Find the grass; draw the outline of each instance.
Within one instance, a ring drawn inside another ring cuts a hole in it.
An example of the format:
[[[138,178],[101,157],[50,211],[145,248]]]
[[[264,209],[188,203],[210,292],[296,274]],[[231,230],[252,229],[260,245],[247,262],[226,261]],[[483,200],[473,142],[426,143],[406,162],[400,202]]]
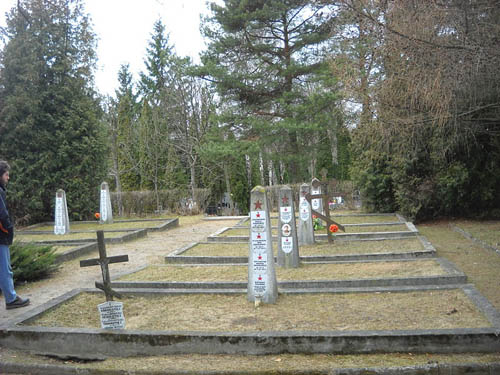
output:
[[[370,262],[335,263],[325,264],[302,264],[299,268],[291,269],[276,267],[276,273],[278,281],[293,280],[336,280],[382,278],[388,278],[447,275],[445,270],[434,259],[428,260],[404,261]],[[197,282],[218,281],[240,281],[247,282],[248,266],[187,266],[165,265],[157,266],[153,265],[135,273],[124,276],[119,280],[126,281],[193,281]]]
[[[378,253],[402,253],[414,251],[420,251],[425,248],[417,238],[406,238],[404,239],[378,240],[374,241],[334,241],[333,245],[325,241],[317,242],[313,245],[301,245],[298,252],[303,256],[324,255]],[[249,246],[247,243],[202,243],[196,245],[180,255],[191,256],[248,256]],[[276,254],[277,248],[276,243],[272,243]]]
[[[165,223],[167,219],[164,221],[140,221],[126,222],[107,224],[99,224],[98,220],[94,223],[82,222],[74,222],[70,223],[70,230],[75,231],[94,231],[101,230],[106,231],[110,230],[137,229],[149,228],[158,227]],[[54,231],[54,225],[43,225],[45,226],[33,227],[29,229],[32,231]]]
[[[331,218],[335,221],[341,224],[352,224],[375,223],[400,222],[396,215],[388,216],[382,216],[384,215],[376,216],[337,216],[334,214],[330,214]],[[278,218],[271,218],[271,226],[278,226]],[[241,224],[247,227],[250,225],[250,221],[248,220]],[[299,219],[296,213],[296,223]]]
[[[387,232],[404,231],[408,231],[408,227],[404,224],[399,225],[387,225],[367,226],[345,227],[345,233],[353,233],[376,232]],[[249,228],[241,228],[235,227],[227,230],[220,234],[219,237],[240,236],[249,236]],[[326,229],[322,229],[315,232],[319,234],[326,233]],[[277,236],[278,232],[275,227],[272,231],[273,236]]]
[[[424,291],[401,293],[368,293],[280,295],[278,303],[264,305],[256,309],[253,303],[248,302],[245,295],[185,295],[125,298],[123,302],[127,329],[136,330],[158,330],[230,332],[279,331],[319,331],[443,329],[491,327],[491,325],[461,290]],[[101,328],[96,306],[103,302],[103,295],[94,293],[82,293],[69,301],[45,313],[29,325],[66,327]],[[296,313],[300,305],[300,314]]]
[[[485,242],[491,246],[498,248],[500,248],[500,221],[458,221],[454,223],[456,225],[470,234],[474,237]]]
[[[500,310],[500,255],[494,251],[485,249],[479,245],[454,231],[449,227],[448,222],[437,222],[419,225],[418,228],[422,234],[428,238],[432,243],[436,249],[438,256],[446,258],[452,262],[468,276],[468,281],[474,284],[479,291],[494,305],[497,310]]]
[[[96,232],[80,233],[70,233],[65,235],[45,234],[23,234],[18,232],[15,237],[16,240],[23,242],[32,242],[55,241],[61,241],[61,242],[69,240],[96,241],[97,241]],[[131,231],[105,232],[105,238],[117,238],[125,235],[131,233]]]
[[[275,374],[285,371],[300,373],[331,372],[336,369],[369,367],[382,368],[401,366],[422,366],[432,363],[448,364],[487,363],[500,362],[500,353],[483,354],[479,353],[437,354],[396,353],[359,355],[297,354],[265,355],[260,356],[244,355],[203,355],[195,354],[121,358],[109,358],[105,361],[85,363],[68,360],[61,362],[53,358],[43,357],[25,352],[16,351],[0,348],[0,355],[5,361],[23,364],[64,365],[89,371],[100,370],[140,372],[155,371],[159,373],[169,370],[195,374],[201,371],[221,374],[232,371],[232,373],[247,372]],[[486,250],[450,229],[446,221],[417,225],[420,232],[428,238],[436,248],[439,256],[444,257],[453,262],[468,275],[469,279],[492,303],[500,311],[500,295],[499,291],[500,279],[500,256],[490,250]],[[222,244],[213,250],[207,250],[203,245],[198,245],[187,253],[202,251],[200,256],[207,252],[221,251]],[[398,249],[411,248],[416,244],[421,247],[418,240],[410,240],[414,243],[402,244],[409,240],[396,240],[400,245]],[[173,315],[174,311],[170,311],[167,306],[165,310],[157,313],[161,316]],[[247,255],[249,246],[245,244],[243,254]],[[103,303],[103,297],[99,297],[94,303]],[[93,314],[97,315],[97,308],[92,304]],[[380,251],[389,251],[393,246],[383,245],[388,247]],[[443,310],[449,312],[454,303]],[[394,316],[398,317],[400,311],[395,311]],[[375,302],[383,297],[379,294]],[[170,328],[177,327],[175,321]],[[348,246],[357,245],[355,241]],[[184,217],[180,217],[181,226]],[[417,314],[414,319],[420,319]],[[375,243],[380,245],[382,240]],[[186,218],[193,220],[191,216]]]

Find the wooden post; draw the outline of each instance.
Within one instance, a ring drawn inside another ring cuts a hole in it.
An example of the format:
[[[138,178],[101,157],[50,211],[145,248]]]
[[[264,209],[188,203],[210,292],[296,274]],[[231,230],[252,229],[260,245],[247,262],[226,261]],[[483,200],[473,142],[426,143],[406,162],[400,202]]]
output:
[[[104,234],[102,230],[97,231],[97,238],[99,253],[99,259],[92,259],[84,260],[80,261],[80,267],[85,267],[89,266],[100,265],[103,279],[103,283],[96,282],[95,285],[98,288],[104,291],[106,297],[106,301],[113,301],[113,296],[121,299],[121,295],[115,291],[111,289],[111,283],[109,269],[108,265],[111,263],[125,262],[129,260],[127,255],[121,255],[117,256],[107,257],[105,245]]]

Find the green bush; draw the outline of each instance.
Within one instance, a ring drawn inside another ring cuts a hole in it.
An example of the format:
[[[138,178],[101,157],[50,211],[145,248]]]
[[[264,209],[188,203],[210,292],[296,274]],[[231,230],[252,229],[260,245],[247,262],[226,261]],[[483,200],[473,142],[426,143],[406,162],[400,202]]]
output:
[[[38,280],[47,276],[58,269],[58,265],[56,259],[55,249],[49,245],[42,245],[31,243],[23,243],[15,242],[10,246],[11,258],[11,263],[14,274],[14,282],[25,281],[31,281]]]

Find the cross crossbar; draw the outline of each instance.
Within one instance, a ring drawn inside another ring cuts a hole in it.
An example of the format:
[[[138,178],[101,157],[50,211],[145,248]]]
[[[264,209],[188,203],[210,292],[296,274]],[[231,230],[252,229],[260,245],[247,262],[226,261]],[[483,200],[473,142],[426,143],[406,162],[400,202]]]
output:
[[[335,222],[334,220],[330,218],[329,213],[329,208],[328,203],[323,205],[326,215],[316,211],[312,207],[312,199],[322,199],[323,201],[328,200],[328,194],[312,194],[308,193],[304,196],[309,203],[311,207],[311,212],[319,218],[323,220],[327,223],[327,229],[326,227],[328,240],[329,242],[333,241],[331,234],[329,230],[329,226],[333,224],[338,225],[339,229],[345,232],[345,227],[339,223]]]
[[[84,260],[80,261],[80,267],[86,267],[91,266],[100,265],[103,279],[103,283],[96,282],[96,287],[104,291],[106,297],[106,301],[112,301],[114,296],[120,299],[121,295],[115,291],[111,289],[111,284],[108,264],[114,263],[125,262],[129,260],[128,255],[122,255],[107,257],[106,251],[103,231],[97,231],[97,238],[99,253],[99,258],[93,259]]]

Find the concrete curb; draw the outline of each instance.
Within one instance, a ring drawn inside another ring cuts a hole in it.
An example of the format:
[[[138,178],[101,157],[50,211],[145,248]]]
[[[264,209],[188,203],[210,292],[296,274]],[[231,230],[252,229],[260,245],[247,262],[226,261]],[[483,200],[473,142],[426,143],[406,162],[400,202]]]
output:
[[[229,332],[112,330],[55,327],[15,326],[20,323],[28,322],[45,311],[52,308],[82,292],[103,293],[95,290],[75,290],[10,321],[0,329],[0,345],[12,349],[72,356],[116,356],[120,357],[144,355],[189,354],[244,354],[259,355],[264,354],[299,353],[310,354],[315,353],[346,354],[406,352],[419,353],[437,353],[500,352],[500,315],[490,303],[471,285],[451,285],[445,286],[357,288],[336,289],[329,292],[343,293],[388,291],[401,292],[423,290],[462,289],[475,305],[479,311],[484,314],[491,323],[493,327],[475,328],[416,330],[328,331],[279,331],[234,333]],[[245,294],[240,290],[192,290],[131,289],[119,291],[126,295],[206,293]],[[324,293],[329,291],[323,289],[318,290],[290,290],[289,293]]]
[[[495,251],[498,254],[500,254],[500,250],[496,247],[492,246],[485,242],[481,240],[476,238],[466,231],[459,227],[454,224],[449,223],[449,225],[452,230],[461,234],[468,239],[476,243],[482,247],[487,250]]]
[[[455,265],[443,258],[429,258],[439,264],[444,273],[440,275],[428,276],[413,276],[407,277],[352,279],[342,280],[331,279],[327,280],[296,280],[278,281],[278,286],[283,289],[332,288],[359,287],[394,286],[402,286],[407,285],[411,286],[424,285],[445,285],[466,283],[467,277],[463,272],[459,271]],[[153,281],[146,282],[142,281],[120,281],[118,277],[115,277],[111,287],[118,288],[135,288],[186,289],[243,289],[247,288],[247,282],[243,281],[230,281],[220,282],[216,281],[198,282],[183,282],[171,281],[167,282]],[[310,262],[314,264],[339,264],[392,262],[396,260],[384,260],[377,259],[368,261],[348,261]],[[145,266],[125,274],[130,275],[143,270],[148,267]],[[417,259],[400,259],[396,262],[415,262]],[[191,267],[189,266],[179,265],[176,267]],[[236,263],[232,263],[229,265],[243,265]],[[216,267],[222,264],[215,265],[211,264]],[[120,278],[126,276],[121,274]]]
[[[83,367],[58,365],[38,364],[26,364],[11,363],[4,361],[0,361],[0,367],[4,373],[24,374],[28,373],[34,375],[81,375],[85,374],[106,375],[186,375],[190,374],[195,375],[274,375],[278,373],[282,375],[373,375],[419,375],[430,374],[438,375],[442,374],[451,375],[496,375],[500,374],[500,362],[489,363],[485,364],[468,363],[462,364],[431,364],[412,366],[394,367],[347,368],[319,370],[314,369],[310,370],[264,370],[260,369],[252,370],[202,370],[198,371],[186,370],[156,370],[152,371],[142,370],[137,371],[131,370],[97,369],[88,369]]]
[[[411,237],[416,235],[419,233],[417,228],[410,222],[404,222],[408,230],[406,231],[372,232],[348,233],[337,233],[335,236],[335,240],[342,241],[366,239],[394,238],[399,237]],[[224,227],[207,237],[207,242],[249,242],[249,235],[227,236],[221,236],[227,231],[233,229],[242,229],[237,227]],[[327,235],[323,233],[314,234],[315,239],[321,241],[327,240]],[[277,236],[272,236],[273,241],[277,241]],[[404,223],[396,223],[393,225],[400,225]],[[356,223],[355,226],[359,226]]]
[[[300,261],[306,263],[345,261],[367,261],[380,259],[381,260],[396,260],[420,258],[436,257],[436,250],[430,242],[422,235],[415,236],[421,243],[425,250],[418,250],[399,253],[384,253],[362,254],[329,255],[307,256],[300,256]],[[169,264],[248,264],[248,256],[191,256],[181,255],[200,243],[191,243],[168,254],[165,258],[165,262]],[[374,239],[359,239],[355,241],[371,241],[390,240],[403,239],[408,237],[395,238],[387,238],[383,237]],[[220,241],[220,243],[235,243],[233,242],[224,242]]]

